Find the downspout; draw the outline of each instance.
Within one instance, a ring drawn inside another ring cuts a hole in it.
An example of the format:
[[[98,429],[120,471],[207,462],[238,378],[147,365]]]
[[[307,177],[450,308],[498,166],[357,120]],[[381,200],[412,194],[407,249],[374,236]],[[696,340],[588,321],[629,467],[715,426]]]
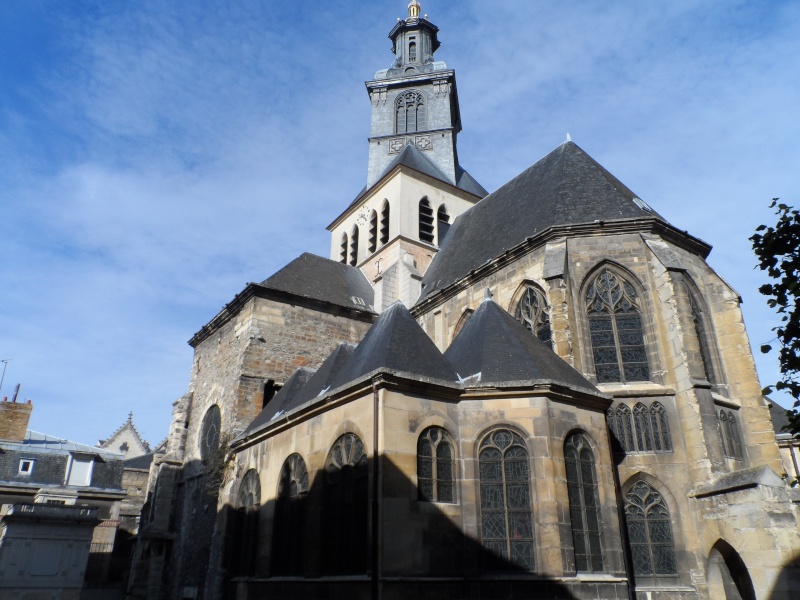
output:
[[[625,571],[628,582],[628,596],[629,600],[636,600],[635,581],[633,574],[632,561],[630,553],[630,547],[624,509],[624,501],[622,495],[622,489],[617,466],[614,460],[614,451],[608,423],[606,422],[607,441],[610,454],[612,461],[612,474],[614,483],[620,533],[622,544],[622,552]]]
[[[381,479],[382,475],[380,466],[381,458],[381,452],[379,444],[379,431],[381,411],[379,392],[377,385],[377,379],[373,379],[372,383],[373,401],[373,462],[372,485],[371,530],[372,534],[371,547],[371,600],[380,600],[382,595],[381,584],[381,537],[380,532],[382,503],[381,498]]]

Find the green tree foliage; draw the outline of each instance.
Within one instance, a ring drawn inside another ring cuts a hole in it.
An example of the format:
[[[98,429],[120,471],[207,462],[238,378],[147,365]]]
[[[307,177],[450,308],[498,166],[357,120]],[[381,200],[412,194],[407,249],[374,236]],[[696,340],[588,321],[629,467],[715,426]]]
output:
[[[800,433],[800,342],[800,249],[800,212],[774,198],[770,206],[776,209],[778,220],[775,226],[760,225],[750,239],[761,269],[765,271],[774,282],[760,286],[759,292],[768,297],[768,305],[776,309],[781,318],[781,324],[772,330],[777,334],[774,342],[760,346],[763,353],[771,352],[773,343],[779,344],[779,358],[782,376],[780,381],[766,388],[764,392],[769,393],[773,390],[786,390],[794,399],[794,408],[787,413],[790,423],[789,430],[793,433]]]

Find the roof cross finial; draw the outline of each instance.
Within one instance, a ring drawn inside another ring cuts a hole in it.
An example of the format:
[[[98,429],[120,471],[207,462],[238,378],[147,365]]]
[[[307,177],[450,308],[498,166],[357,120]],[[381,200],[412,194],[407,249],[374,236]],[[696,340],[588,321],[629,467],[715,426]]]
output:
[[[408,10],[409,18],[415,19],[419,18],[421,9],[420,4],[417,0],[411,0],[408,6]]]
[[[130,411],[128,417],[128,422],[131,423],[132,423],[133,415],[133,411]]]
[[[492,300],[493,296],[491,289],[487,287],[485,290],[483,302]]]

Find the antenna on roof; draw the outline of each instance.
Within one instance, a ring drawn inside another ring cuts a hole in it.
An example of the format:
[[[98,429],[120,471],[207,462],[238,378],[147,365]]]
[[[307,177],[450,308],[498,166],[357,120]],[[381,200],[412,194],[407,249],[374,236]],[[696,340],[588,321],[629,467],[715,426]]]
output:
[[[0,391],[2,388],[2,384],[4,380],[5,372],[6,374],[7,363],[11,361],[13,359],[4,359],[0,361],[4,364],[3,369],[2,377],[0,377]]]

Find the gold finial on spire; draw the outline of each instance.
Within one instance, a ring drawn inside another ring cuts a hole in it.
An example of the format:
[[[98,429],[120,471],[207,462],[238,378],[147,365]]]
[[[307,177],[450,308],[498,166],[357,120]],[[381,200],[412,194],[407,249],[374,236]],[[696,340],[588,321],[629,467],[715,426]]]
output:
[[[417,0],[411,0],[408,7],[409,18],[415,18],[413,19],[419,18],[421,9],[420,4]]]

